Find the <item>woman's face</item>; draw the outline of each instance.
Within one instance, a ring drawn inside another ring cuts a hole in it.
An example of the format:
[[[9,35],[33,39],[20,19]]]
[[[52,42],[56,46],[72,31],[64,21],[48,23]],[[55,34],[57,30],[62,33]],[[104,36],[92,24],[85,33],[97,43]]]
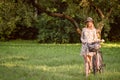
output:
[[[87,21],[87,27],[89,28],[93,28],[93,22],[89,21],[88,23]]]

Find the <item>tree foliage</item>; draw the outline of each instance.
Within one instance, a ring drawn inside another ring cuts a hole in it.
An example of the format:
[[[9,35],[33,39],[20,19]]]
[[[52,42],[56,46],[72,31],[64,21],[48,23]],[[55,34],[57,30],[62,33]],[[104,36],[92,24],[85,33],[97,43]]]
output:
[[[16,3],[15,0],[10,0],[12,1],[4,1],[0,3],[0,36],[2,40],[8,39],[12,37],[10,36],[14,31],[15,30],[19,27],[20,28],[22,27],[20,26],[31,27],[33,22],[34,17],[34,13],[32,12],[34,12],[32,8],[34,8],[25,3],[21,2]]]
[[[39,43],[52,43],[50,42],[59,43],[75,43],[76,41],[79,42],[79,37],[76,32],[75,29],[70,22],[64,19],[49,17],[48,15],[44,14],[42,14],[39,18],[39,19],[36,25],[39,29],[39,34],[38,39],[39,37]]]
[[[26,39],[34,39],[38,38],[39,40],[39,42],[49,42],[64,43],[79,42],[79,38],[78,40],[79,35],[76,34],[76,29],[80,35],[81,31],[81,28],[83,28],[85,19],[89,16],[93,18],[95,23],[96,28],[97,28],[99,33],[101,34],[102,32],[102,37],[108,40],[115,41],[119,40],[119,36],[114,34],[116,34],[113,29],[117,30],[119,33],[119,23],[120,19],[119,15],[120,11],[120,1],[118,0],[2,0],[4,1],[0,1],[0,38],[1,40],[12,39],[19,39],[17,38]]]

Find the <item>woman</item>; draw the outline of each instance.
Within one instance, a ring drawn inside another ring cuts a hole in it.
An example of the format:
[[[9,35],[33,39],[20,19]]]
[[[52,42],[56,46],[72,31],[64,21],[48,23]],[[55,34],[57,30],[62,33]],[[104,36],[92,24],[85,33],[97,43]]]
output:
[[[90,17],[89,16],[85,22],[86,23],[86,27],[82,29],[81,40],[82,43],[81,54],[82,55],[84,59],[85,68],[86,78],[90,72],[90,71],[92,68],[92,56],[96,53],[92,52],[89,52],[88,48],[86,43],[90,43],[94,42],[98,40],[95,27],[94,26],[94,22],[92,18]]]

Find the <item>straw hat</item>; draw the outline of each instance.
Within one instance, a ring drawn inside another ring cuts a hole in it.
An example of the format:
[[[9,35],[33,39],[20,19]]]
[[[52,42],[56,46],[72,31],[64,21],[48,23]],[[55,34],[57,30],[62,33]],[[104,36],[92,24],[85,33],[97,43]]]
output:
[[[90,17],[88,17],[85,22],[91,22],[89,21],[94,22],[92,18]]]

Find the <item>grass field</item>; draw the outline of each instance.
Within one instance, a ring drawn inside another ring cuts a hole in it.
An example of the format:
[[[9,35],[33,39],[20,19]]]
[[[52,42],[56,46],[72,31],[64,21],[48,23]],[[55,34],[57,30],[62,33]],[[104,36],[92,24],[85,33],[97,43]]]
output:
[[[35,42],[31,41],[12,41],[10,42],[0,42],[0,80],[85,80],[84,67],[83,62],[83,58],[79,55],[81,46],[80,44],[39,44]],[[106,43],[101,46],[103,46],[101,50],[103,53],[104,61],[106,65],[104,72],[105,73],[100,74],[98,73],[95,77],[92,73],[88,78],[88,80],[120,80],[120,43]]]

